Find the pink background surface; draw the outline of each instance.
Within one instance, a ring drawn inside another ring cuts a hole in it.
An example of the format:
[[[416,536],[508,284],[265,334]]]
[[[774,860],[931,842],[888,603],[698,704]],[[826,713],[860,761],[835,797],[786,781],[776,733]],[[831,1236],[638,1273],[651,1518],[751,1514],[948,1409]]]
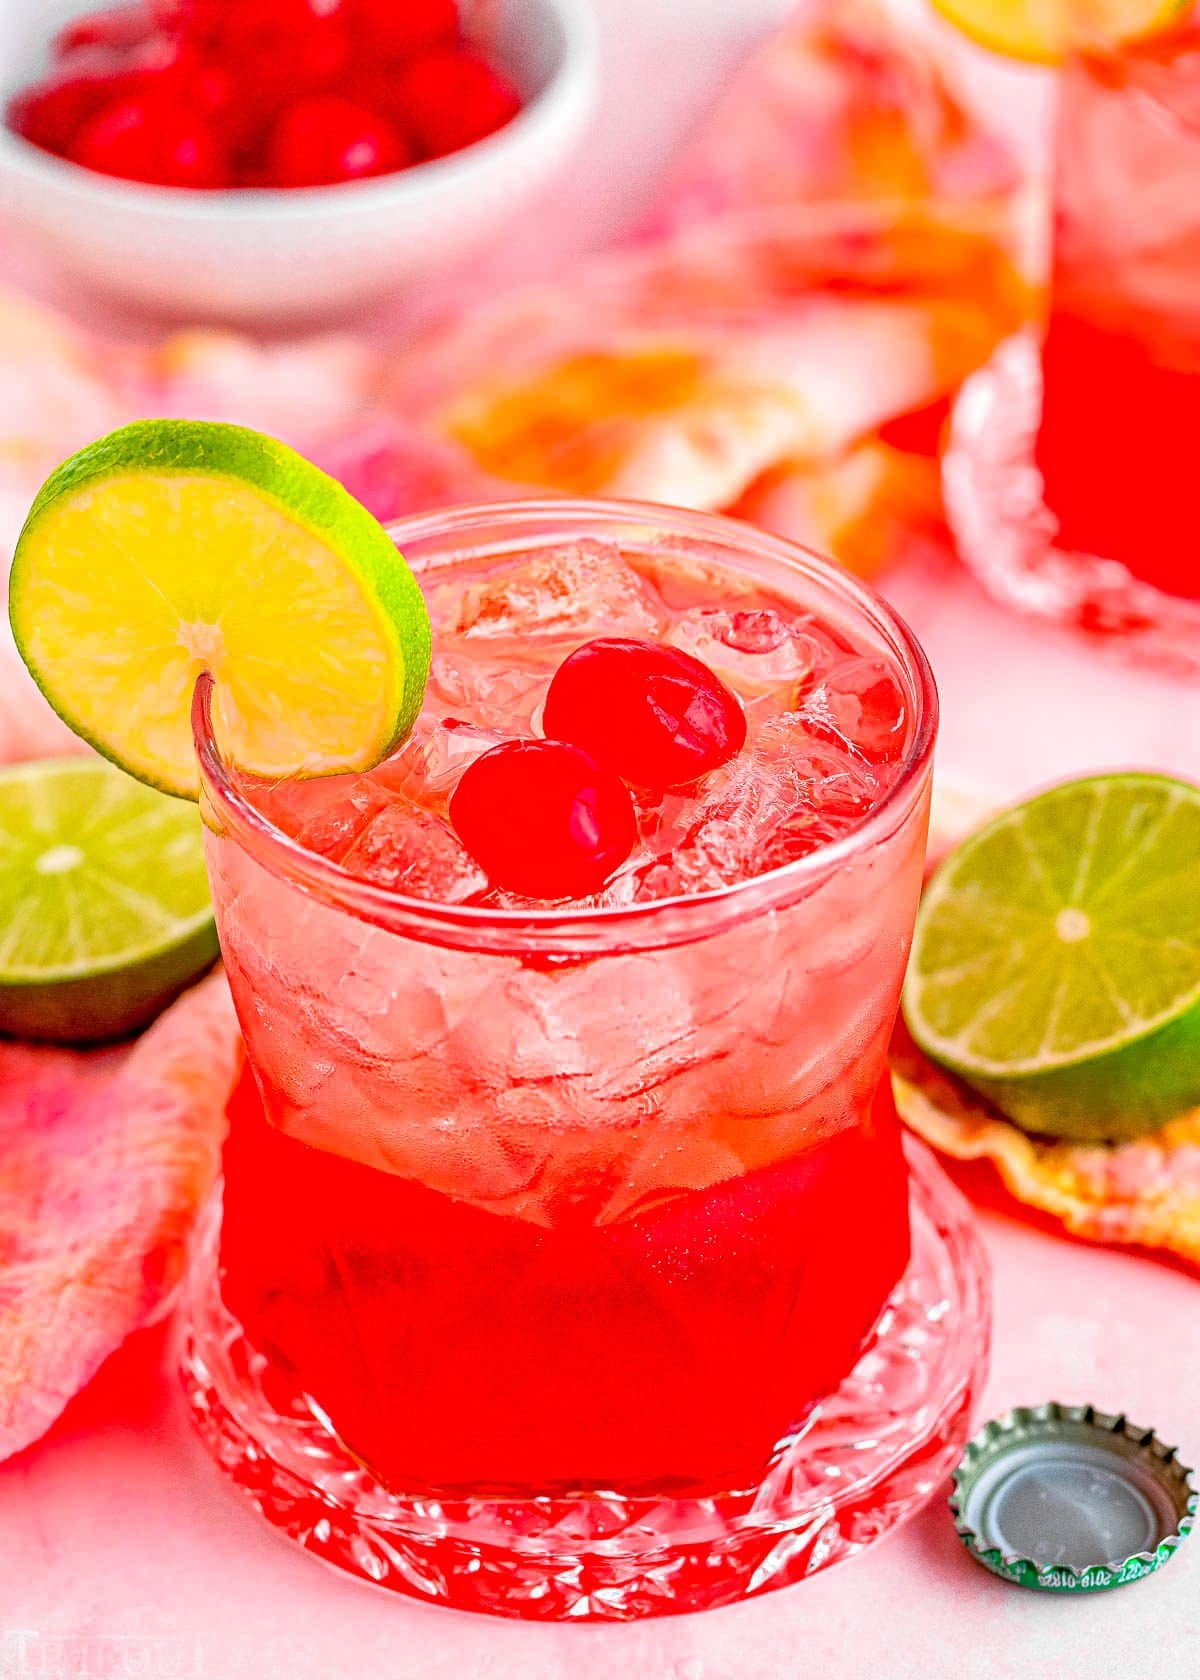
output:
[[[42,1444],[0,1469],[0,1676],[202,1676],[209,1680],[417,1680],[769,1680],[823,1674],[831,1680],[974,1680],[1053,1676],[1057,1680],[1178,1680],[1200,1652],[1200,1540],[1194,1539],[1164,1573],[1127,1590],[1083,1600],[1041,1598],[995,1581],[964,1556],[942,1499],[869,1554],[788,1591],[708,1616],[614,1628],[525,1626],[418,1607],[340,1578],[283,1544],[234,1498],[190,1436],[158,1330],[134,1337]],[[1060,633],[1022,623],[993,608],[960,573],[911,569],[889,582],[889,593],[920,633],[936,666],[944,705],[940,774],[1004,797],[1083,768],[1139,764],[1200,778],[1200,690],[1109,660]],[[1200,1295],[1195,1277],[1143,1257],[1088,1249],[994,1211],[979,1214],[995,1270],[995,1354],[983,1414],[1052,1397],[1126,1411],[1200,1462]],[[777,0],[599,0],[607,87],[592,139],[570,185],[537,214],[537,237],[514,241],[479,284],[540,269],[628,224],[650,196],[658,160],[729,71],[741,46],[788,9]],[[0,278],[16,277],[79,312],[79,296],[0,233]],[[1003,119],[1028,142],[1036,93],[1005,77],[998,84]],[[971,67],[985,97],[995,89],[986,66]],[[85,313],[101,325],[128,324],[92,305]],[[379,331],[421,307],[402,303]],[[670,75],[646,77],[643,66],[667,61]]]

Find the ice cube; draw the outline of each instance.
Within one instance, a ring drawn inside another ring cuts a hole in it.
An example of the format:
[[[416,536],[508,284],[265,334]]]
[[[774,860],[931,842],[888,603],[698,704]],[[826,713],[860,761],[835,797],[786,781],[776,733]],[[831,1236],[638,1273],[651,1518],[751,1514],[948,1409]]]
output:
[[[296,832],[296,838],[309,850],[317,852],[335,862],[341,862],[372,820],[384,807],[387,797],[385,791],[369,778],[358,778],[339,798],[333,798],[315,807],[313,814]]]
[[[451,707],[454,713],[481,724],[501,717],[513,734],[532,729],[559,660],[536,661],[516,666],[506,660],[472,658],[469,648],[460,644],[434,654],[430,674],[430,699]]]
[[[450,904],[466,902],[487,888],[487,880],[445,820],[417,805],[396,797],[373,817],[341,860],[343,867],[355,876],[412,896]]]
[[[307,778],[290,778],[271,784],[243,777],[243,788],[254,805],[272,824],[309,849],[337,862],[384,803],[386,797],[368,777],[354,774]]]
[[[858,747],[805,705],[765,722],[754,743],[752,757],[758,766],[783,776],[787,788],[797,790],[796,803],[810,812],[833,821],[853,822],[864,816],[879,799],[880,783],[875,768]]]
[[[650,1095],[673,1072],[693,1059],[691,1000],[686,978],[686,961],[660,961],[662,953],[633,953],[547,969],[524,966],[509,989],[508,1071],[519,1071],[520,1097],[540,1082],[548,1086],[559,1120],[570,1115],[590,1123],[614,1124],[614,1103],[634,1099],[642,1116],[657,1105]],[[476,1065],[485,1065],[489,1057],[484,1053]]]
[[[781,714],[764,724],[748,749],[699,785],[693,797],[679,796],[669,810],[664,801],[659,829],[646,843],[660,855],[639,871],[639,896],[655,898],[711,890],[736,883],[798,859],[835,837],[866,815],[879,796],[879,784],[870,764],[853,746],[800,711]]]
[[[908,713],[903,694],[883,659],[868,657],[841,660],[804,695],[800,710],[818,734],[832,733],[831,740],[847,743],[875,764],[892,764],[900,758],[906,745]]]
[[[638,869],[638,856],[636,852],[605,884],[600,890],[579,902],[580,908],[621,909],[629,907],[646,895],[639,888]]]
[[[765,847],[796,810],[801,795],[786,765],[764,767],[750,753],[737,760],[719,780],[719,791],[694,801],[690,812],[685,805],[654,839],[658,857],[639,871],[640,897],[657,898],[709,891],[741,881],[773,865],[762,862]]]
[[[483,753],[511,737],[456,718],[434,719],[422,718],[401,750],[372,772],[371,780],[391,795],[399,793],[407,799],[440,815],[446,814],[450,797],[468,766]]]
[[[469,637],[517,637],[584,638],[591,635],[653,636],[660,628],[662,615],[651,588],[626,561],[616,544],[592,539],[583,539],[568,546],[540,553],[506,571],[488,577],[464,591],[458,617],[458,632]]]
[[[813,669],[813,644],[803,633],[797,633],[771,608],[762,608],[730,611],[723,608],[703,607],[684,611],[674,621],[665,639],[705,664],[744,695],[750,696],[802,681]]]
[[[741,610],[729,613],[724,628],[717,632],[719,640],[730,647],[749,654],[767,654],[783,646],[789,638],[789,626],[771,608]]]

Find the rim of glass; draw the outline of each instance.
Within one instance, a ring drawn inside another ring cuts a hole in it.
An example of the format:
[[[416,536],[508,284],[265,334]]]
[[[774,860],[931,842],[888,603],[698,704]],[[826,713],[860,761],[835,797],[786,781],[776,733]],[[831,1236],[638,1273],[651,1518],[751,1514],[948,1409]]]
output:
[[[359,919],[403,933],[422,933],[458,945],[476,942],[494,948],[496,936],[512,936],[517,946],[546,948],[595,943],[653,927],[670,943],[710,931],[723,909],[749,915],[788,904],[897,827],[907,813],[930,764],[938,724],[938,695],[928,657],[904,619],[881,597],[834,562],[806,548],[730,517],[635,500],[548,498],[444,508],[410,516],[387,526],[401,553],[406,543],[462,540],[459,554],[470,557],[470,535],[487,530],[495,545],[504,524],[525,526],[530,542],[552,540],[555,527],[596,526],[651,527],[651,532],[713,543],[780,562],[868,620],[905,671],[916,710],[916,724],[897,779],[876,806],[845,833],[788,864],[718,889],[615,907],[504,909],[443,903],[407,895],[354,876],[329,859],[308,850],[268,820],[236,784],[213,735],[211,709],[212,679],[202,672],[192,698],[192,728],[205,793],[220,821],[220,826],[275,875]],[[562,530],[562,541],[581,533]]]

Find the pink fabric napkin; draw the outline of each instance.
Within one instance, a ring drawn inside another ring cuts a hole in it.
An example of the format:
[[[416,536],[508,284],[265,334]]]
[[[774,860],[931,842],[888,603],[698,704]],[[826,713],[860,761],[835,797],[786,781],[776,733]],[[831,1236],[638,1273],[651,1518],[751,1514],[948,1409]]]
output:
[[[180,1275],[192,1221],[217,1171],[225,1105],[240,1066],[240,1039],[225,978],[217,973],[183,996],[128,1050],[88,1052],[0,1043],[0,1459],[36,1440],[124,1337],[160,1314]]]
[[[944,399],[1026,307],[1010,251],[1013,169],[966,113],[936,63],[902,41],[865,0],[831,0],[754,56],[678,166],[654,227],[634,248],[601,259],[557,285],[516,294],[388,358],[339,336],[266,349],[232,333],[184,331],[152,349],[94,343],[55,315],[14,296],[0,296],[0,554],[10,551],[31,498],[50,468],[88,440],[136,416],[173,414],[237,421],[282,436],[336,474],[382,518],[449,503],[550,491],[616,492],[732,510],[837,552],[866,571],[884,563],[900,541],[941,528],[934,451]],[[190,1224],[213,1179],[241,1046],[227,989],[219,973],[186,994],[132,1048],[90,1053],[0,1043],[0,1458],[35,1439],[124,1337],[162,1311],[181,1268]],[[81,750],[35,691],[0,629],[0,761]]]

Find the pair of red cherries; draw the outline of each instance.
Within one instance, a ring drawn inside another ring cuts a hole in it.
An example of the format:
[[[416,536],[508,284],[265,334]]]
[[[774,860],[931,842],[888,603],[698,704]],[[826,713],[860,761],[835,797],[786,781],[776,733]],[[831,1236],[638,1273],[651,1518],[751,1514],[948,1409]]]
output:
[[[509,741],[491,749],[468,766],[451,799],[449,816],[462,842],[496,888],[546,900],[580,897],[598,890],[630,855],[639,831],[630,786],[653,793],[689,784],[735,756],[746,742],[746,718],[736,697],[707,666],[682,650],[634,639],[606,638],[586,643],[562,663],[551,682],[543,712],[544,739]]]
[[[7,125],[36,145],[100,173],[160,185],[201,189],[329,185],[398,171],[419,160],[457,151],[508,123],[521,106],[510,81],[461,39],[457,0],[136,0],[82,17],[59,33],[52,72],[9,103]]]

